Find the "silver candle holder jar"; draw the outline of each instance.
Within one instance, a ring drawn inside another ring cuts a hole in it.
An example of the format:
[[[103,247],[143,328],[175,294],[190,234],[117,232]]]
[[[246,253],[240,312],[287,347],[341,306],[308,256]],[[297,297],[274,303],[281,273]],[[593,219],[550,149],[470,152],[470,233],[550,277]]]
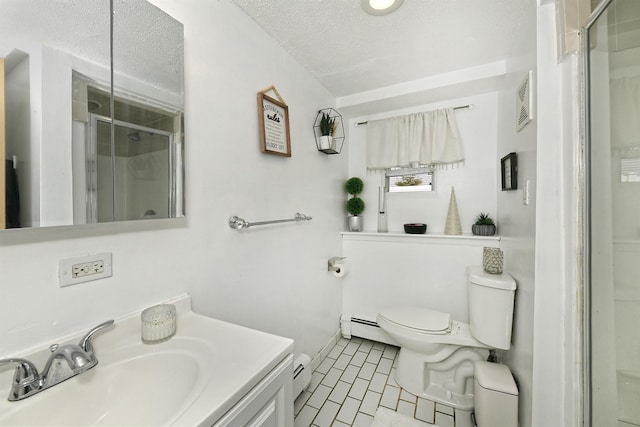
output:
[[[176,308],[173,304],[161,304],[145,309],[141,315],[141,338],[144,344],[154,344],[163,342],[171,338],[176,332],[177,327]]]
[[[492,274],[503,274],[503,253],[500,248],[484,247],[483,250],[483,268],[485,272]]]

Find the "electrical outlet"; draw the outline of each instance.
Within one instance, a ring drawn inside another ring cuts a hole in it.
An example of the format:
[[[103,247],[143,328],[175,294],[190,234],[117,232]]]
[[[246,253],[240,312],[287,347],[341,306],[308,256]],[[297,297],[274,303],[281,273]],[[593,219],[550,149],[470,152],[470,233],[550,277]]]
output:
[[[96,274],[104,273],[104,260],[100,259],[100,260],[77,264],[72,265],[72,278],[76,278],[88,276]]]
[[[112,257],[111,253],[102,253],[98,254],[90,255],[74,258],[59,260],[59,281],[60,287],[68,286],[112,276]]]

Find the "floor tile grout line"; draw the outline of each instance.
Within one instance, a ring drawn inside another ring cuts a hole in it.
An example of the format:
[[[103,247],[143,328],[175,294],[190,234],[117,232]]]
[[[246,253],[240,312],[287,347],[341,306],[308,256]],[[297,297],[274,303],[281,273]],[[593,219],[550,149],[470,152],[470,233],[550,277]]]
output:
[[[331,401],[329,399],[330,393],[329,395],[322,404],[320,409],[318,409],[318,413],[314,416],[310,425],[313,426],[319,426],[316,424],[313,423],[319,415],[327,401],[338,404],[337,402]],[[362,405],[363,401],[362,399],[351,398],[359,402],[354,419],[349,425],[352,425],[356,418],[358,413],[360,413],[360,409]],[[336,419],[344,403],[344,401],[343,402],[338,410],[332,419],[330,425],[331,425],[336,421],[341,421]],[[345,401],[349,396],[347,391],[347,394],[344,399]],[[362,414],[369,415],[364,413]],[[351,388],[350,386],[349,392]],[[353,384],[350,385],[353,386]]]
[[[349,425],[352,425],[356,418],[358,413],[360,412],[360,408],[362,405],[362,400],[353,398],[351,398],[359,402],[358,407],[354,416],[353,419]],[[337,420],[337,416],[339,413],[341,411],[338,411],[338,414],[337,414],[336,413],[336,417],[333,421]],[[346,398],[345,399],[346,401]]]
[[[358,346],[358,350],[357,348],[354,353],[351,357],[347,366],[354,366],[359,368],[357,373],[353,381],[350,385],[349,390],[345,396],[344,402],[345,401],[346,403],[346,401],[350,396],[349,395],[357,379],[362,377],[358,376],[360,372],[364,366],[364,363],[366,363],[366,357],[362,367],[358,367],[357,365],[351,365],[350,361],[351,362],[355,356],[360,350],[360,346]],[[353,425],[358,414],[359,413],[363,403],[363,399],[357,399],[353,397],[351,397],[354,400],[358,402],[358,406],[355,412],[355,414],[349,425]],[[332,421],[332,423],[336,421],[340,421],[341,420],[337,420],[337,417],[340,412],[340,410],[339,410],[335,417]],[[367,390],[369,389],[370,381],[369,381],[367,385],[367,389],[365,391],[365,395]],[[367,358],[369,354],[369,352],[368,351],[367,354]],[[340,409],[342,409],[342,405],[341,407]],[[346,345],[345,348],[346,350]]]
[[[323,401],[321,406],[318,410],[318,412],[312,420],[310,425],[314,425],[314,422],[318,416],[319,416],[327,401],[338,404],[337,402],[332,401],[329,399],[331,394],[331,391],[327,396],[327,398]],[[335,422],[337,417],[339,413],[342,408],[342,406],[347,397],[349,397],[349,391],[350,393],[352,386],[353,388],[353,382],[352,382],[343,401],[343,403],[339,403],[340,407],[332,419],[330,424],[334,424],[332,423]],[[362,400],[353,398],[361,403],[358,405],[358,409],[356,412],[356,416],[362,404]],[[317,389],[321,384],[322,386],[322,380],[316,388]],[[329,372],[335,363],[335,362],[329,368]],[[337,357],[336,359],[330,358],[333,360],[337,361]],[[336,388],[334,387],[336,386],[332,387],[332,391]],[[341,355],[343,350],[344,352],[344,347],[343,349],[340,353]],[[358,378],[357,374],[354,380]],[[324,374],[325,378],[328,373],[327,371],[327,374]],[[340,379],[338,379],[338,382],[340,382]],[[356,354],[357,352],[359,350],[356,350]],[[354,365],[352,365],[356,367],[358,366]],[[344,373],[344,370],[341,371]],[[349,366],[349,365],[350,364],[346,365]],[[358,373],[360,372],[359,370]],[[354,419],[355,421],[355,416]]]
[[[338,422],[342,424],[349,424],[338,419],[338,415],[349,398],[357,402],[357,406],[351,426],[359,414],[368,417],[372,417],[372,415],[361,411],[365,396],[369,392],[378,394],[380,398],[377,407],[381,407],[382,397],[387,387],[399,389],[398,396],[395,400],[396,412],[402,402],[412,406],[414,419],[427,422],[416,417],[418,409],[419,397],[412,394],[405,390],[396,383],[390,384],[398,355],[398,349],[393,350],[393,356],[389,357],[392,352],[386,350],[394,346],[385,345],[368,340],[360,340],[357,347],[353,346],[349,349],[353,354],[344,353],[351,343],[333,346],[341,347],[337,353],[332,349],[329,353],[334,357],[324,356],[331,359],[330,366],[323,367],[326,373],[315,370],[314,372],[321,376],[314,390],[300,407],[299,414],[307,406],[317,411],[311,421],[312,426],[319,426],[315,422],[320,413],[328,402],[338,406],[336,413],[330,420],[330,425]],[[318,391],[320,384],[330,389],[327,396],[322,402],[320,409],[307,405],[313,394]],[[350,395],[358,379],[366,382],[363,399],[358,399]],[[341,383],[348,386],[341,401],[331,400],[330,396]],[[322,384],[326,377],[333,369],[339,372],[338,377],[333,386]],[[377,391],[371,388],[377,373],[385,378],[383,384],[375,387],[381,387],[381,391]],[[345,373],[351,366],[357,370],[351,382],[341,380]],[[370,378],[360,376],[367,363],[373,366]],[[359,351],[365,354],[360,366],[351,363]],[[343,363],[344,369],[334,366],[343,355],[349,356],[347,363]],[[368,361],[373,349],[380,353],[376,363]],[[391,365],[386,373],[387,366],[382,372],[378,370],[383,359],[387,360]],[[412,400],[406,399],[413,396]],[[403,394],[407,394],[402,399]]]

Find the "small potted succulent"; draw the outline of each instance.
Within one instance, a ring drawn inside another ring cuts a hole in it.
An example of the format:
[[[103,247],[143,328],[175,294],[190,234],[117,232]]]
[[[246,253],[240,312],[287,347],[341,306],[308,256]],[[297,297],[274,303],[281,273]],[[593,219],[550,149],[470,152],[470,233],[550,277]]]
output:
[[[360,214],[365,210],[365,202],[357,195],[362,193],[364,185],[363,181],[357,177],[352,177],[345,182],[345,191],[354,197],[349,198],[346,204],[347,211],[350,215],[348,218],[348,227],[349,231],[356,232],[362,231],[363,227],[362,223],[364,218]]]
[[[475,223],[472,226],[472,234],[477,235],[487,236],[494,235],[496,231],[496,226],[493,220],[488,213],[480,212],[476,217]]]
[[[320,144],[320,149],[330,149],[332,145],[333,140],[333,136],[335,132],[336,120],[335,118],[331,118],[328,113],[322,113],[322,117],[320,123],[320,132],[321,134],[319,142]]]

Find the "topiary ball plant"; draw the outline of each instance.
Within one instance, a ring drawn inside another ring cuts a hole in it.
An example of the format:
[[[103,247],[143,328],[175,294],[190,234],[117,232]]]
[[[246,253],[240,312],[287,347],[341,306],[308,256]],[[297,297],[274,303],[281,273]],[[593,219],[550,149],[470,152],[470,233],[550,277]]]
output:
[[[363,191],[364,185],[363,181],[357,177],[352,177],[346,181],[345,186],[346,192],[354,196],[347,201],[346,206],[347,211],[350,215],[348,221],[350,231],[362,231],[362,217],[359,215],[365,210],[365,201],[357,196]]]
[[[353,197],[347,201],[346,207],[349,214],[356,216],[360,215],[364,210],[365,206],[365,203],[361,198],[357,197]]]
[[[363,181],[359,178],[357,177],[353,177],[349,179],[348,179],[345,184],[345,188],[346,192],[354,196],[355,197],[363,191],[364,185]]]

